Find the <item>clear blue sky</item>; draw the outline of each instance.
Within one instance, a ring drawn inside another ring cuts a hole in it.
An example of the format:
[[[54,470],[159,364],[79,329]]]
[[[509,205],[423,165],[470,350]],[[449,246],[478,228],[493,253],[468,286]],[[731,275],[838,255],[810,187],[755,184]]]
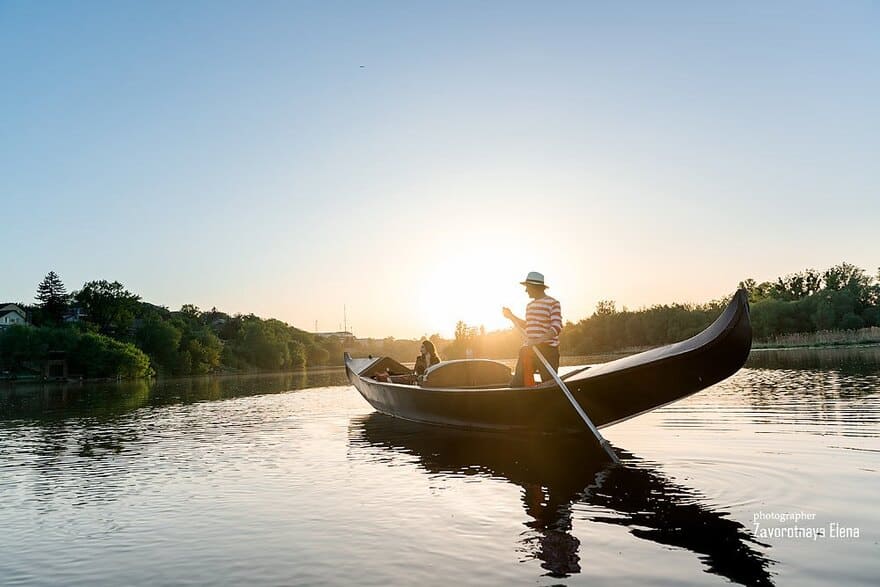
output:
[[[880,262],[880,17],[877,2],[636,3],[380,2],[0,2],[0,200],[2,204],[0,300],[31,300],[37,282],[53,268],[73,290],[89,279],[117,279],[147,300],[175,308],[184,303],[278,317],[303,328],[336,329],[345,303],[356,334],[408,336],[451,331],[457,318],[499,327],[501,303],[521,308],[526,300],[516,283],[531,269],[544,271],[569,320],[588,316],[598,298],[632,306],[677,301],[703,301],[727,294],[746,276],[762,280],[809,267],[822,269],[845,259],[874,272]]]

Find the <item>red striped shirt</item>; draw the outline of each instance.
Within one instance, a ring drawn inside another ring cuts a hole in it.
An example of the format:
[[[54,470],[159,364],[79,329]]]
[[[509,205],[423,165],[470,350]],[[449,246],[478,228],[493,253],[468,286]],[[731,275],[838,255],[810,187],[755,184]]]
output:
[[[529,338],[548,338],[548,345],[559,346],[559,334],[562,329],[562,323],[561,306],[559,301],[549,296],[532,300],[526,307],[526,332]]]

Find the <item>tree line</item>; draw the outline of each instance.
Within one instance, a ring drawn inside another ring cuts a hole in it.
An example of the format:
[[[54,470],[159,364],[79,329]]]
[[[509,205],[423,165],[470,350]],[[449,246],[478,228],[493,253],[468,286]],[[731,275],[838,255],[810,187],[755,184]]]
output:
[[[754,336],[756,340],[766,340],[779,335],[834,330],[850,330],[880,325],[880,268],[876,275],[871,275],[863,269],[845,262],[822,271],[808,269],[760,283],[751,278],[741,281],[738,287],[746,289],[749,295]],[[700,304],[685,303],[659,304],[636,310],[618,309],[615,300],[599,301],[592,315],[576,322],[567,321],[560,336],[561,352],[566,355],[586,355],[657,346],[683,340],[700,332],[719,316],[730,298],[724,298]],[[455,340],[443,347],[444,358],[481,357],[514,357],[522,339],[512,330],[487,332],[460,322],[456,328]]]
[[[252,314],[229,315],[214,308],[205,312],[193,305],[184,305],[177,311],[145,302],[117,281],[96,280],[85,283],[81,289],[69,293],[58,275],[51,271],[37,287],[35,304],[22,304],[30,316],[30,326],[11,326],[0,331],[0,369],[17,372],[42,364],[51,352],[63,352],[70,374],[86,377],[139,377],[153,374],[168,375],[206,374],[221,371],[281,371],[341,361],[342,342],[334,338],[320,338],[275,319],[263,319]]]
[[[872,276],[863,269],[848,263],[841,263],[822,272],[810,269],[782,277],[773,282],[757,283],[750,278],[739,285],[748,290],[752,306],[752,319],[756,339],[766,339],[778,335],[833,330],[853,330],[867,327],[880,326],[880,270]]]
[[[340,364],[343,350],[340,339],[319,337],[275,319],[264,319],[251,314],[230,315],[213,308],[205,312],[193,305],[185,305],[176,311],[148,303],[116,281],[90,281],[71,294],[53,271],[37,287],[35,304],[23,305],[29,313],[31,326],[13,326],[0,330],[0,370],[17,371],[44,361],[50,351],[64,351],[71,373],[88,377],[203,374],[219,372],[280,371],[318,365]],[[846,262],[821,271],[808,269],[764,282],[746,279],[738,285],[748,291],[755,338],[760,341],[787,334],[880,326],[880,269],[875,276]],[[699,304],[683,303],[655,305],[637,310],[619,309],[613,300],[600,300],[591,316],[576,322],[567,321],[560,336],[562,354],[585,355],[661,345],[685,339],[701,331],[717,317],[728,302],[727,298]],[[471,357],[507,358],[516,356],[522,338],[512,329],[490,332],[458,322],[452,341],[435,334],[429,337],[444,359]],[[414,361],[421,341],[390,337],[356,342],[355,353],[392,356],[403,361]]]

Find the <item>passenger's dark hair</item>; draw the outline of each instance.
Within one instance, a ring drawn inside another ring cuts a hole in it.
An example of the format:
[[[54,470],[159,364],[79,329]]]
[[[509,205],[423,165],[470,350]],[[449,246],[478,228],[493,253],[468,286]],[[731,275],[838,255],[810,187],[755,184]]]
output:
[[[426,339],[421,342],[422,346],[424,346],[428,352],[429,357],[431,360],[432,365],[433,363],[433,359],[436,358],[438,363],[440,360],[439,356],[436,351],[435,346],[432,341]]]

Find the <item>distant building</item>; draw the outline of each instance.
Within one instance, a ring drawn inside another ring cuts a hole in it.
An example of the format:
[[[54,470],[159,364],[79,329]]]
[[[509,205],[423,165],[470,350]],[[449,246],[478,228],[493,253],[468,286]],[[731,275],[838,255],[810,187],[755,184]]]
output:
[[[219,329],[223,326],[229,321],[228,317],[219,316],[208,319],[208,323],[214,330]]]
[[[229,315],[216,309],[214,306],[210,311],[207,311],[202,314],[203,319],[212,329],[217,330],[221,329],[230,319]]]
[[[14,325],[23,325],[27,324],[27,315],[24,309],[14,303],[0,303],[0,328],[3,328]]]
[[[77,305],[73,305],[66,311],[63,317],[64,322],[69,323],[74,323],[79,322],[88,316],[88,315],[83,308]]]
[[[335,332],[314,332],[313,335],[319,338],[335,338],[339,340],[344,344],[350,344],[355,343],[356,339],[352,333],[348,331],[339,331]]]

